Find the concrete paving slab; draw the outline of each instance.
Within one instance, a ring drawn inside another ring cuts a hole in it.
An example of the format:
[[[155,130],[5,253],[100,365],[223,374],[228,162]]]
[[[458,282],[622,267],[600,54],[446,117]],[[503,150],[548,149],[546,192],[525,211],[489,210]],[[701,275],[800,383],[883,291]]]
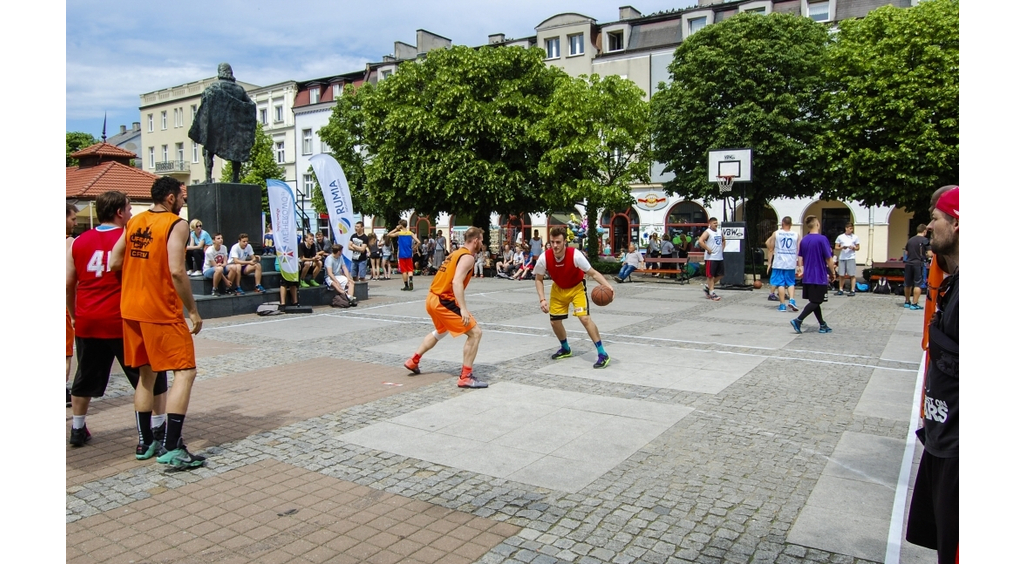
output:
[[[630,325],[647,321],[649,317],[629,316],[611,314],[604,308],[591,306],[591,317],[598,326],[600,333],[610,333]],[[537,313],[509,320],[503,324],[511,328],[522,327],[551,331],[550,316],[540,311],[538,306]],[[582,325],[577,318],[571,316],[563,321],[563,325],[570,335],[570,339],[580,337],[589,340]],[[554,337],[553,333],[548,338],[550,343]],[[556,341],[551,351],[558,348]]]
[[[855,516],[866,518],[887,520],[891,512],[895,489],[880,484],[867,482],[859,479],[849,479],[823,474],[815,486],[805,505],[836,511],[836,516]]]
[[[704,303],[706,299],[701,288],[701,282],[694,281],[689,285],[682,285],[665,287],[665,283],[654,283],[642,285],[640,294],[635,294],[631,297],[647,301],[668,303],[675,302],[685,302]]]
[[[343,441],[501,478],[509,478],[546,488],[558,487],[575,493],[630,456],[692,411],[690,407],[663,405],[660,409],[646,410],[651,403],[634,400],[587,402],[587,394],[508,383],[497,383],[488,390],[465,395],[407,414],[338,436]],[[555,406],[530,402],[531,397],[554,399]],[[485,410],[463,408],[478,402],[486,406]],[[636,416],[610,414],[602,411],[628,412]],[[675,417],[668,417],[668,410],[675,407]],[[628,402],[633,408],[627,411],[621,402]]]
[[[770,302],[766,300],[762,302],[751,303],[747,302],[732,304],[717,308],[700,316],[700,323],[710,319],[726,319],[746,322],[747,321],[771,322],[779,324],[780,329],[799,313],[792,312],[781,312],[777,310],[779,302]],[[720,303],[726,302],[726,297],[732,297],[729,293]],[[771,329],[761,328],[769,331]]]
[[[646,334],[643,336],[662,337],[670,335],[675,337],[702,343],[714,343],[775,349],[781,349],[790,343],[797,336],[786,322],[781,322],[778,329],[767,328],[763,326],[757,326],[718,322],[701,319],[683,321]],[[780,312],[779,317],[784,316]]]
[[[425,307],[425,293],[420,293],[421,300],[403,302],[378,306],[359,311],[367,311],[377,315],[388,315],[426,319],[430,319]],[[478,301],[474,300],[470,297],[467,297],[467,302],[471,311],[476,311],[498,306],[498,303]]]
[[[536,304],[539,302],[532,280],[526,283],[522,283],[503,281],[508,282],[509,286],[503,287],[489,288],[478,293],[471,293],[467,298],[471,305],[477,301],[494,303],[499,305],[506,304]]]
[[[888,519],[870,518],[836,512],[832,509],[806,505],[785,540],[790,543],[829,551],[877,562],[884,561],[889,522]]]
[[[496,364],[548,349],[554,350],[558,346],[556,341],[552,346],[553,338],[531,335],[503,333],[499,334],[485,330],[478,351],[476,364]],[[439,359],[461,362],[466,336],[448,337],[441,340],[424,358],[428,360]],[[367,350],[406,356],[410,356],[422,342],[423,336],[395,341],[372,347]],[[424,324],[423,329],[424,335],[432,328]]]
[[[592,314],[597,315],[603,312],[623,312],[653,314],[662,314],[677,313],[685,311],[697,306],[697,303],[690,303],[675,301],[670,302],[644,299],[620,297],[617,296],[612,303],[607,306],[600,306],[592,310]]]
[[[541,368],[538,372],[553,375],[571,374],[575,377],[607,382],[613,382],[712,394],[717,394],[742,377],[764,361],[764,357],[748,356],[734,356],[724,357],[717,352],[664,348],[660,348],[655,351],[648,347],[635,346],[631,347],[616,347],[608,349],[613,361],[604,369],[592,369],[597,356],[596,351],[592,350]]]
[[[919,331],[917,334],[907,333],[893,333],[889,338],[886,346],[882,353],[880,358],[884,360],[892,360],[908,362],[919,363],[922,355],[921,342],[921,335]]]
[[[220,331],[293,341],[299,341],[315,339],[319,336],[344,334],[352,332],[373,330],[383,327],[387,323],[370,320],[363,320],[355,321],[351,318],[327,314],[284,316],[275,318],[273,323],[254,323],[218,328]]]
[[[858,480],[878,484],[893,490],[897,482],[903,454],[904,440],[848,431],[843,433],[822,473],[823,477],[828,476],[853,480]],[[885,508],[885,515],[890,511],[892,498],[890,494],[889,507]]]
[[[923,324],[924,314],[923,310],[914,310],[904,309],[902,314],[897,321],[894,331],[901,332],[906,332],[917,333],[919,336],[923,331]],[[919,302],[923,307],[924,303],[924,297]]]
[[[913,403],[917,374],[913,372],[881,369],[875,369],[854,411],[856,415],[867,417],[875,417],[897,421],[905,421],[910,414]]]

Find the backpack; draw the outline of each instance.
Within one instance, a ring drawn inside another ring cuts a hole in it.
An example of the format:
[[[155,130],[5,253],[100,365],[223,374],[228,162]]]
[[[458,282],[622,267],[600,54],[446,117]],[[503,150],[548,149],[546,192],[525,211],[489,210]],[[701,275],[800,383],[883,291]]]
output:
[[[337,308],[348,308],[352,305],[347,294],[343,293],[337,293],[336,291],[330,305]]]
[[[279,315],[283,313],[279,308],[281,304],[278,302],[268,302],[259,305],[256,310],[256,314],[260,316],[264,316]]]
[[[891,294],[892,290],[888,282],[887,278],[882,277],[876,284],[872,292],[876,294]]]

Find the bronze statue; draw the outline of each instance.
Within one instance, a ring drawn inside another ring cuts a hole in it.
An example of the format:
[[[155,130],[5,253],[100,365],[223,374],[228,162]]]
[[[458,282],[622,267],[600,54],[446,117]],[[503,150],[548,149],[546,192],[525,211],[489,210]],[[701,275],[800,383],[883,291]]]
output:
[[[218,81],[210,85],[202,94],[200,106],[188,134],[190,139],[202,145],[206,171],[206,183],[212,183],[213,156],[216,155],[232,163],[232,182],[239,182],[241,162],[248,159],[254,142],[256,126],[256,107],[243,88],[236,83],[230,65],[222,62],[218,67]]]

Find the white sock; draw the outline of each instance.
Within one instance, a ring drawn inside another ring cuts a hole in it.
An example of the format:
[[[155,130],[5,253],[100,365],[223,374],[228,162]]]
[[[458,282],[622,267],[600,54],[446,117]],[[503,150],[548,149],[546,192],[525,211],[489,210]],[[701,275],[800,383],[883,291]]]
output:
[[[159,415],[151,415],[151,428],[155,428],[163,426],[166,420],[166,414]]]
[[[86,416],[84,415],[78,416],[80,415],[73,415],[72,428],[75,429],[80,429],[85,427],[85,422]]]

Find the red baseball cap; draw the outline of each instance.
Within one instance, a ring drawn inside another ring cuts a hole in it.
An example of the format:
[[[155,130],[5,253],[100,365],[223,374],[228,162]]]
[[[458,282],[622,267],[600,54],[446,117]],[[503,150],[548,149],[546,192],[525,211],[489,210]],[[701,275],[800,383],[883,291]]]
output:
[[[959,220],[959,187],[956,187],[942,194],[937,201],[935,208]]]

